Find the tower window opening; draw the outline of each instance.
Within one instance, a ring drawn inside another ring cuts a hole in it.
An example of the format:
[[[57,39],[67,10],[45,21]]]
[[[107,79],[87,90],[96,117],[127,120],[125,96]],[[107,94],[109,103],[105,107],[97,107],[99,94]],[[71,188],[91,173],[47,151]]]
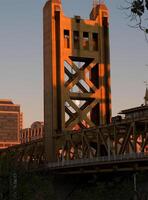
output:
[[[98,33],[92,33],[92,49],[93,51],[97,51],[98,49]]]
[[[69,30],[64,30],[64,47],[66,48],[70,48],[70,37]]]
[[[74,44],[74,49],[79,49],[80,47],[80,42],[79,35],[79,31],[75,31],[73,32]]]
[[[89,33],[87,32],[83,32],[83,44],[82,42],[83,49],[88,50],[89,48]]]

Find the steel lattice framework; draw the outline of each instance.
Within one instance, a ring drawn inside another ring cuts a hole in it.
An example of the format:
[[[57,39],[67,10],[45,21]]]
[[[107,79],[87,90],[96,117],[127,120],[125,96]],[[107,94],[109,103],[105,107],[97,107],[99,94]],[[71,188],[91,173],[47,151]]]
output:
[[[36,170],[40,170],[66,167],[66,169],[73,167],[78,168],[80,165],[80,172],[84,167],[90,166],[96,168],[102,164],[105,169],[107,164],[111,168],[113,164],[119,162],[120,158],[133,158],[129,155],[134,155],[135,160],[141,158],[137,155],[143,156],[146,163],[148,160],[145,156],[148,145],[148,115],[131,118],[130,120],[123,118],[120,122],[110,123],[111,113],[111,101],[110,78],[109,43],[108,10],[104,4],[97,5],[92,9],[89,20],[84,20],[77,16],[73,18],[65,17],[62,9],[60,0],[53,0],[46,3],[43,11],[44,15],[44,88],[44,134],[37,130],[31,133],[39,133],[44,137],[37,140],[31,141],[27,139],[20,138],[27,143],[11,147],[7,149],[0,150],[0,172],[1,174],[8,164],[18,169]],[[128,161],[132,166],[132,160]],[[125,167],[127,167],[127,160]]]
[[[68,115],[69,119],[66,122],[66,129],[70,130],[75,129],[93,127],[95,127],[95,123],[91,120],[90,115],[93,109],[101,100],[101,89],[103,88],[97,88],[91,80],[90,79],[89,73],[90,75],[92,69],[98,64],[95,60],[91,59],[81,58],[74,58],[70,57],[72,58],[66,60],[65,63],[65,72],[68,77],[68,80],[64,83],[65,89],[65,110]],[[79,87],[77,92],[73,91],[72,90],[73,87],[75,91],[76,90],[75,86]],[[72,69],[72,73],[67,69],[68,67]],[[78,64],[82,65],[78,69]],[[76,66],[75,62],[79,62]]]
[[[110,160],[113,156],[114,160],[110,163],[114,164],[117,158],[118,161],[119,156],[125,156],[133,155],[143,153],[145,153],[141,155],[146,155],[148,146],[148,118],[138,118],[134,120],[123,120],[122,122],[94,128],[84,129],[80,131],[66,131],[62,133],[56,132],[58,133],[54,136],[56,139],[56,166],[64,166],[63,162],[71,167],[71,163],[67,163],[67,161],[80,161],[76,164],[79,166],[79,162],[82,164],[81,169],[86,164],[85,160],[90,161],[88,162],[95,160],[95,166],[96,164],[96,159],[98,159],[98,164],[100,163],[99,158],[107,157],[107,160]],[[8,159],[12,162],[14,161],[14,165],[18,168],[29,170],[41,170],[48,169],[52,168],[52,165],[48,165],[48,159],[46,156],[44,142],[45,138],[37,140],[5,149],[0,151],[0,161],[2,162]],[[128,159],[129,163],[130,163],[130,158]]]

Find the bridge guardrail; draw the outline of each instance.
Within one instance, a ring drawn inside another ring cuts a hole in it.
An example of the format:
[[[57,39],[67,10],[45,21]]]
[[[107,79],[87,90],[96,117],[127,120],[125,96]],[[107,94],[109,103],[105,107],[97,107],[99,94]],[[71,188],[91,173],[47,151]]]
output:
[[[88,165],[92,163],[99,163],[97,162],[104,163],[111,162],[124,161],[128,160],[130,161],[138,159],[143,159],[148,158],[148,153],[144,153],[146,152],[142,153],[134,153],[122,155],[117,155],[105,156],[92,158],[88,158],[72,160],[65,160],[54,162],[52,162],[48,163],[48,167],[51,168],[60,168],[68,166],[76,166],[84,164],[88,164]]]

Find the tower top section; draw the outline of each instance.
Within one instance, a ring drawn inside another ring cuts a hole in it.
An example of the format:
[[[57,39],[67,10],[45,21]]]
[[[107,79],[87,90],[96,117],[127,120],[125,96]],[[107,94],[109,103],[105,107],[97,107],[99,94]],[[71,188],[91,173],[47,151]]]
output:
[[[106,2],[99,0],[101,1],[95,0],[93,2],[93,6],[92,10],[90,14],[90,19],[95,20],[100,13],[99,14],[100,10],[105,11],[105,12],[108,16],[109,12],[108,14],[108,9],[105,3]]]
[[[61,0],[48,0],[47,2],[57,3],[61,4]]]
[[[98,21],[98,18],[101,18],[101,16],[103,17],[107,17],[108,19],[109,15],[109,12],[104,0],[93,0],[93,4],[92,9],[89,16],[91,21],[92,20]],[[62,9],[62,1],[60,0],[47,0],[45,4],[44,8],[48,8],[46,9],[47,13],[50,9],[52,13],[53,13],[58,10],[62,12],[62,13],[64,17],[64,13]]]
[[[145,102],[145,105],[148,105],[148,87],[146,87],[146,90],[144,98]]]

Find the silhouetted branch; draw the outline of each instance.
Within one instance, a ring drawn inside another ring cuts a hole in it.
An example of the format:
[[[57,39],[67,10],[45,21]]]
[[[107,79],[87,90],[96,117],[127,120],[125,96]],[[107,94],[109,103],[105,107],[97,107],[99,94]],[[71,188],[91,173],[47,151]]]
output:
[[[145,37],[147,38],[148,32],[148,0],[135,0],[127,1],[129,0],[124,0],[125,4],[128,4],[124,6],[123,5],[119,8],[125,11],[123,12],[127,14],[126,15],[129,19],[130,23],[133,23],[133,25],[131,24],[132,25],[128,25],[133,28],[138,28],[145,33]]]

